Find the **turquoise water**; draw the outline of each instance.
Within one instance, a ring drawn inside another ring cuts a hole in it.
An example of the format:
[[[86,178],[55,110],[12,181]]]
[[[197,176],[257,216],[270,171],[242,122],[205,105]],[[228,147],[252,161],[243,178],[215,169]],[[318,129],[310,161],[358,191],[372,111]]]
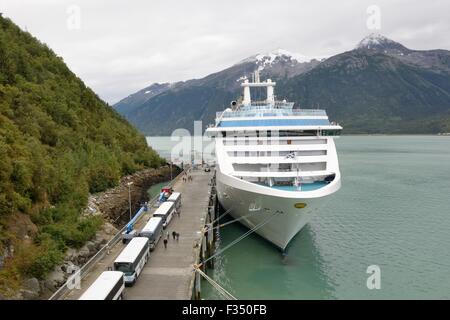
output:
[[[288,256],[284,260],[276,249],[256,235],[251,235],[226,251],[216,259],[216,270],[208,270],[209,275],[239,299],[450,299],[450,137],[430,136],[343,136],[336,140],[343,180],[341,190],[329,198],[324,208],[292,241],[288,249]],[[240,236],[247,230],[238,223],[225,226],[221,231],[220,246],[224,246]],[[379,265],[381,272],[381,289],[369,290],[366,285],[368,275],[366,271],[369,265]],[[201,295],[206,299],[218,299],[222,298],[204,281]]]
[[[150,187],[147,191],[148,195],[149,195],[149,199],[151,199],[156,196],[160,194],[162,188],[170,183],[170,181],[168,181],[166,182],[158,183]]]

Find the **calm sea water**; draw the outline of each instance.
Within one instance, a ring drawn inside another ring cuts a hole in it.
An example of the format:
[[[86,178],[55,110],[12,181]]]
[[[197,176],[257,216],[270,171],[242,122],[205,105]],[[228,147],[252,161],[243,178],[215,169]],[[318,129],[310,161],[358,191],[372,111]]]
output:
[[[343,180],[341,190],[331,197],[323,209],[292,241],[288,250],[288,256],[284,261],[276,249],[256,235],[249,236],[217,258],[215,269],[208,274],[239,299],[450,299],[450,137],[428,136],[343,136],[336,140]],[[238,223],[225,226],[221,231],[220,246],[225,246],[247,230]],[[381,289],[369,290],[366,285],[368,276],[367,267],[371,265],[378,265],[381,271]],[[170,137],[152,138],[148,142],[162,153],[170,149]],[[204,281],[201,295],[206,299],[221,299],[220,295]]]

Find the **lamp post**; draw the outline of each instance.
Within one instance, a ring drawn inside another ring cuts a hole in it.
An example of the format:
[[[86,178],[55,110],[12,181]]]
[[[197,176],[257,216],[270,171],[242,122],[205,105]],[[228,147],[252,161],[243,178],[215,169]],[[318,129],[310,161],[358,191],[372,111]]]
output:
[[[130,222],[132,218],[132,214],[131,199],[131,188],[130,186],[134,183],[132,182],[128,182],[127,185],[128,185],[129,197],[129,206]]]

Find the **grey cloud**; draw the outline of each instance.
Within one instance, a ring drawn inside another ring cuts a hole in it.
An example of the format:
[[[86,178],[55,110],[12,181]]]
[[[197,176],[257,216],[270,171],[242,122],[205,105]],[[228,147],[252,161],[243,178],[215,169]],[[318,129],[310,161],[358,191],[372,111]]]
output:
[[[108,102],[112,103],[154,82],[178,81],[201,77],[229,66],[253,54],[280,48],[310,56],[326,56],[352,49],[369,31],[366,27],[366,9],[370,4],[380,5],[382,26],[381,33],[414,49],[450,48],[450,23],[447,16],[450,9],[449,1],[390,0],[376,1],[361,0],[333,1],[318,0],[314,1],[283,0],[277,1],[253,0],[240,1],[234,0],[223,1],[139,0],[130,1],[108,0],[3,0],[1,7],[2,12],[54,49],[57,54],[62,56],[71,69]],[[81,10],[81,30],[68,30],[66,26],[68,15],[66,11],[70,5],[78,5]]]

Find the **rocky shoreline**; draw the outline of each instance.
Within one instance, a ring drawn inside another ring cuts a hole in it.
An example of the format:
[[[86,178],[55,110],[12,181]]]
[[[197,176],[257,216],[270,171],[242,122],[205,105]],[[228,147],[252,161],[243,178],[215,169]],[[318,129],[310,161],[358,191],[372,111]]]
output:
[[[23,283],[23,287],[13,299],[48,299],[60,286],[64,284],[72,272],[76,270],[84,264],[93,256],[108,242],[129,219],[129,186],[130,188],[132,211],[134,214],[144,202],[149,200],[149,196],[147,191],[152,185],[170,180],[171,172],[169,165],[155,169],[149,169],[143,170],[122,178],[118,186],[101,193],[90,195],[87,206],[82,214],[83,216],[96,215],[101,215],[105,222],[96,234],[96,236],[79,249],[72,249],[67,250],[63,265],[57,266],[45,279],[40,281],[35,278],[26,279]],[[172,166],[172,177],[176,177],[181,171],[180,167]],[[127,185],[132,182],[130,186]]]

